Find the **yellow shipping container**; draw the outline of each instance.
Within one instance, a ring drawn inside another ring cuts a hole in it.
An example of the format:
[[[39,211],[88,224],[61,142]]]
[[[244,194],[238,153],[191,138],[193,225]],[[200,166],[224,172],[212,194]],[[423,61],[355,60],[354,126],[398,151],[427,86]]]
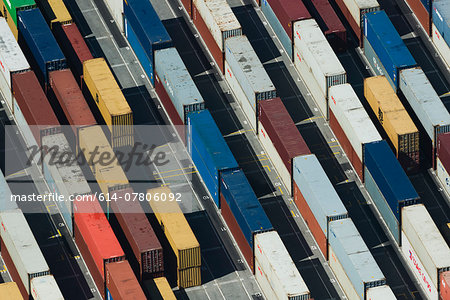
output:
[[[366,78],[364,82],[364,95],[377,117],[395,148],[397,157],[402,160],[409,160],[410,163],[406,162],[408,168],[412,168],[412,165],[418,165],[419,161],[419,132],[400,100],[392,88],[385,76],[377,76]]]
[[[121,166],[116,165],[111,167],[105,168],[97,168],[96,175],[95,177],[100,189],[105,196],[111,193],[111,192],[123,189],[129,187],[129,182]]]
[[[85,157],[94,176],[96,175],[96,167],[90,163],[93,162],[98,161],[99,157],[98,156],[99,154],[91,160],[91,154],[95,151],[99,153],[103,153],[109,152],[109,157],[114,157],[115,155],[101,127],[99,126],[90,126],[88,127],[80,128],[78,132],[78,140],[77,155],[81,150],[85,155]],[[118,164],[116,160],[114,164]]]
[[[155,285],[155,289],[151,292],[153,292],[151,296],[155,297],[155,299],[173,300],[177,300],[165,276],[152,279]]]
[[[103,58],[87,60],[83,64],[83,73],[84,81],[101,113],[106,123],[110,128],[112,139],[111,143],[114,148],[133,144],[133,114],[123,94],[106,62]]]
[[[169,201],[169,199],[175,199],[170,195],[173,195],[170,189],[166,187],[162,187],[148,190],[147,200],[149,200],[150,205],[169,242],[177,258],[177,268],[180,270],[188,268],[201,266],[201,259],[200,246],[180,208],[178,203],[175,201]],[[163,198],[167,200],[162,201]]]
[[[201,285],[201,267],[199,266],[197,267],[193,267],[180,270],[178,268],[177,273],[177,283],[179,287],[183,288],[187,288]]]
[[[23,298],[21,294],[17,284],[14,282],[6,282],[8,283],[4,283],[0,284],[0,299],[15,300],[23,300]]]
[[[72,18],[65,5],[62,0],[48,0],[48,2],[55,16],[55,18],[51,23],[51,28],[55,23],[68,24],[72,23]]]

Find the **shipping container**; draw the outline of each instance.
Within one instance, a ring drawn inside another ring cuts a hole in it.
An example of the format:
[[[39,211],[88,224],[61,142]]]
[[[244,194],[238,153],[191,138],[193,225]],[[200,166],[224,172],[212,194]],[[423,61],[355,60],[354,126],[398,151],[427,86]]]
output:
[[[386,141],[380,141],[367,144],[364,150],[365,178],[365,186],[375,205],[386,223],[388,228],[399,245],[401,244],[400,235],[401,209],[403,207],[416,204],[420,202],[419,196],[408,178],[396,159]]]
[[[385,286],[381,286],[370,288],[367,290],[366,297],[367,300],[395,300],[397,299],[392,290],[388,285],[383,285]]]
[[[348,217],[348,213],[318,160],[314,154],[295,157],[293,161],[294,197],[294,202],[302,215],[317,243],[325,258],[328,259],[327,251],[327,247],[329,235],[329,223],[334,220],[344,219]]]
[[[47,148],[43,166],[43,174],[51,193],[56,193],[63,196],[64,201],[55,201],[58,207],[70,233],[73,234],[72,214],[73,212],[71,197],[90,194],[91,190],[78,163],[70,163],[70,161],[75,161],[75,156],[70,146],[63,133],[53,134],[42,138],[42,146]]]
[[[428,145],[429,153],[431,149],[431,158],[433,162],[434,167],[435,165],[434,159],[436,154],[435,151],[438,139],[438,135],[450,131],[450,115],[437,94],[425,74],[421,68],[413,68],[409,69],[403,70],[400,73],[400,89],[422,125],[431,141],[431,145]],[[420,146],[424,148],[425,144]]]
[[[433,8],[432,11],[432,17],[433,23],[444,39],[449,46],[450,44],[450,3],[445,0],[434,0],[432,4]]]
[[[432,37],[432,41],[439,53],[444,62],[447,66],[447,68],[450,68],[450,48],[449,44],[445,41],[441,34],[437,29],[433,22],[432,24],[432,33],[431,31]]]
[[[45,276],[38,277],[31,279],[31,294],[34,300],[65,300],[59,288],[55,279],[52,275],[47,275]]]
[[[98,153],[103,153],[108,152],[108,157],[114,157],[114,153],[112,150],[110,145],[105,136],[101,127],[99,126],[92,126],[88,127],[84,127],[79,129],[79,133],[77,137],[77,155],[81,150],[84,154],[95,153],[93,152],[97,147]],[[87,156],[86,162],[89,166],[94,176],[95,176],[98,169],[102,168],[99,164],[95,164],[95,166]],[[112,167],[118,165],[118,161],[113,160],[110,164],[103,167]]]
[[[13,34],[16,39],[18,38],[18,26],[17,22],[18,16],[18,12],[22,10],[28,10],[36,7],[36,4],[34,0],[2,0],[1,3],[1,11],[3,16],[6,20]]]
[[[163,300],[176,300],[176,298],[165,276],[152,279],[143,282],[144,289],[144,293],[145,292],[148,299]]]
[[[339,261],[360,300],[365,300],[366,290],[373,287],[386,285],[386,281],[385,277],[379,268],[375,260],[363,240],[351,219],[348,218],[343,220],[331,221],[329,227],[330,227],[329,244],[335,256]],[[351,299],[350,295],[346,295]],[[338,276],[338,281],[341,279]]]
[[[255,259],[255,277],[266,299],[278,299],[303,300],[310,299],[310,292],[296,266],[292,260],[280,237],[276,231],[272,231],[255,235],[255,249],[254,253]]]
[[[187,127],[187,149],[201,177],[213,199],[217,207],[221,208],[220,197],[220,179],[224,171],[238,168],[238,164],[230,150],[210,113],[207,109],[200,112],[196,112],[188,114]]]
[[[13,74],[12,79],[12,89],[15,100],[13,104],[17,103],[28,125],[33,126],[31,130],[38,145],[40,145],[41,136],[43,136],[57,133],[61,131],[58,120],[55,115],[33,71],[28,71],[26,72]],[[16,110],[13,107],[13,112],[17,118]]]
[[[431,280],[428,285],[434,285],[434,289],[426,286],[427,296],[432,295],[432,299],[438,299],[437,291],[439,290],[440,273],[450,270],[450,250],[424,205],[420,204],[402,208],[402,231],[407,238],[416,255],[416,261],[419,261],[423,265],[422,272],[426,272]],[[414,270],[415,276],[419,270]],[[418,280],[423,284],[424,280]]]
[[[334,10],[330,4],[329,0],[312,0],[311,2],[314,8],[317,12],[317,14],[313,14],[320,27],[332,48],[337,52],[345,50],[347,46],[347,37],[346,30],[344,26]]]
[[[201,255],[200,246],[197,240],[181,210],[178,203],[173,201],[169,202],[155,201],[149,201],[151,208],[174,252],[177,260],[177,270],[178,286],[184,288],[201,285]],[[147,190],[148,195],[147,199],[153,199],[165,197],[166,199],[170,199],[171,190],[165,187]]]
[[[85,126],[96,125],[96,121],[74,77],[69,69],[64,69],[66,70],[54,71],[49,74],[49,84],[52,90],[52,95],[54,95],[63,110],[65,115],[76,136],[77,133],[77,128]]]
[[[125,260],[125,255],[106,218],[98,200],[93,195],[83,197],[81,200],[73,202],[74,214],[74,233],[75,241],[86,264],[90,271],[100,293],[104,300],[106,294],[104,282],[105,282],[105,265],[108,263]]]
[[[245,259],[254,273],[254,239],[257,234],[264,232],[274,230],[268,218],[258,200],[243,171],[240,169],[231,171],[223,172],[221,180],[221,192],[222,214]]]
[[[136,300],[146,300],[146,297],[128,262],[129,261],[124,261],[114,262],[106,265],[106,277],[105,282],[107,293],[107,299],[122,300],[127,300],[131,299]]]
[[[18,27],[20,34],[19,42],[21,43],[21,47],[26,49],[25,52],[29,51],[33,59],[29,62],[33,66],[34,62],[39,70],[33,69],[37,72],[36,74],[43,87],[45,87],[48,81],[48,74],[52,71],[59,70],[67,68],[66,60],[46,22],[38,8],[30,10],[22,11],[18,11]]]
[[[193,22],[210,52],[221,72],[224,73],[224,62],[225,40],[230,37],[242,35],[242,28],[226,0],[193,0],[192,13]]]
[[[339,284],[342,288],[348,300],[349,299],[358,299],[359,297],[348,276],[346,273],[346,271],[337,257],[332,248],[331,245],[328,245],[329,261],[328,260],[329,265],[335,276],[338,280]]]
[[[280,98],[273,99],[262,101],[259,106],[258,129],[259,127],[258,136],[266,153],[272,161],[273,165],[276,166],[279,176],[283,181],[290,194],[293,194],[292,186],[293,159],[301,155],[310,154],[309,148],[298,130]]]
[[[381,137],[378,132],[361,103],[358,97],[350,84],[344,84],[331,87],[329,90],[330,100],[329,104],[330,108],[329,112],[330,118],[329,124],[340,144],[353,166],[361,181],[364,182],[363,172],[364,168],[363,163],[363,156],[365,144],[376,141],[380,141]]]
[[[298,21],[312,18],[302,1],[284,0],[258,0],[261,6],[262,11],[284,48],[289,57],[293,60],[293,48],[294,24]]]
[[[83,62],[83,80],[104,119],[106,124],[109,126],[111,134],[111,144],[113,148],[132,145],[134,140],[133,133],[133,114],[122,92],[104,58],[98,58]]]
[[[174,125],[183,125],[187,124],[187,114],[191,112],[200,111],[205,109],[205,104],[203,98],[195,85],[178,52],[174,47],[166,49],[155,51],[155,89],[159,96],[163,105]],[[185,127],[180,126],[180,129]],[[182,137],[184,141],[184,135]]]
[[[12,194],[7,182],[3,174],[3,173],[0,172],[0,212],[17,209],[18,207],[16,201],[11,198]]]
[[[323,115],[328,119],[328,89],[332,86],[342,84],[347,82],[346,72],[314,19],[300,21],[295,23],[295,27],[294,46],[295,50],[294,65],[306,83]]]
[[[368,77],[364,81],[364,95],[390,140],[395,149],[395,153],[400,163],[407,172],[414,172],[419,168],[420,158],[419,132],[400,100],[388,82],[385,76]]]
[[[363,20],[366,13],[372,12],[380,10],[380,6],[377,0],[336,0],[337,4],[356,35],[359,41],[359,45],[362,46],[363,30]]]
[[[154,277],[162,275],[164,271],[163,256],[163,250],[142,208],[138,202],[134,201],[126,201],[128,198],[127,194],[133,195],[133,189],[130,188],[117,191],[113,195],[117,200],[111,202],[111,207],[123,231],[137,261],[139,265],[138,279],[141,280],[146,274]]]
[[[425,7],[423,3],[424,1],[427,2],[427,0],[406,0],[406,2],[409,6],[427,34],[427,35],[431,36],[430,31],[431,16],[429,8]]]
[[[0,212],[1,232],[0,230],[1,244],[0,248],[3,260],[13,281],[17,283],[23,297],[28,300],[31,290],[31,279],[35,277],[50,275],[50,270],[30,228],[21,210],[16,208],[15,210]]]
[[[438,136],[437,151],[437,157],[436,170],[437,176],[441,183],[444,188],[445,192],[450,195],[450,178],[449,174],[450,166],[450,133],[445,133]]]
[[[64,0],[35,0],[44,17],[52,30],[59,26],[72,23],[72,18],[63,1]]]
[[[364,37],[366,38],[364,41],[364,53],[376,74],[377,75],[385,75],[394,90],[397,91],[400,79],[400,70],[413,67],[417,64],[387,15],[384,11],[378,11],[376,12],[367,13],[364,18]],[[366,51],[366,45],[369,44],[373,51]],[[384,69],[383,70],[377,65],[382,65]]]
[[[124,31],[123,22],[124,2],[123,0],[106,0],[105,2],[119,30],[122,32]]]
[[[442,300],[449,300],[450,298],[450,272],[448,271],[444,272],[443,271],[440,275],[440,296]]]
[[[257,133],[258,131],[257,125],[258,123],[257,118],[259,109],[258,106],[260,101],[271,99],[276,97],[276,90],[272,82],[246,36],[237,36],[229,38],[225,41],[225,77],[243,110],[250,122],[250,124]]]
[[[173,47],[172,41],[170,37],[154,9],[150,1],[132,0],[124,1],[124,26],[125,35],[129,42],[152,84],[154,84],[154,51],[163,49]]]
[[[0,284],[0,299],[17,300],[22,300],[24,299],[19,290],[17,283],[13,282],[8,282]]]
[[[18,73],[26,71],[30,69],[30,66],[12,33],[5,19],[0,17],[0,61],[2,68],[0,68],[3,77],[0,81],[0,89],[8,106],[12,111],[13,103],[11,89],[11,82],[13,73]]]

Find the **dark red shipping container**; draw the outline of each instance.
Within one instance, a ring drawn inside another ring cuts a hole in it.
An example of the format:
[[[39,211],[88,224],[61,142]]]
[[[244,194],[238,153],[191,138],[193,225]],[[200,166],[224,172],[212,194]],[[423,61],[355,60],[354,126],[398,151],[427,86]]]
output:
[[[311,153],[303,138],[298,130],[280,98],[276,98],[268,100],[259,101],[259,120],[262,124],[267,132],[273,144],[286,167],[292,176],[292,159],[300,155],[312,154]],[[258,132],[259,135],[262,132]]]
[[[221,213],[230,230],[231,233],[236,241],[236,242],[244,257],[251,269],[252,273],[254,273],[254,254],[252,249],[244,235],[233,214],[231,211],[229,206],[222,194],[220,194],[221,208]]]
[[[362,31],[359,24],[355,21],[353,17],[343,1],[344,0],[336,0],[336,2],[344,16],[348,22],[353,31],[356,35],[358,39],[359,43],[359,46],[362,47]]]
[[[345,133],[338,122],[331,109],[330,108],[329,113],[330,117],[329,122],[330,127],[338,140],[340,145],[353,166],[357,174],[363,183],[363,165],[357,154],[355,150],[348,139]],[[364,151],[361,152],[364,153]]]
[[[0,246],[1,256],[6,266],[11,277],[12,281],[16,282],[23,298],[25,299],[29,299],[29,296],[27,292],[26,288],[21,279],[9,253],[0,235]]]
[[[268,0],[269,4],[281,24],[292,41],[293,41],[294,22],[298,21],[311,18],[311,16],[304,4],[299,0]]]
[[[224,74],[224,54],[210,32],[205,22],[200,14],[197,9],[194,3],[192,3],[192,16],[193,22],[203,39],[205,43],[212,55],[216,63],[220,69],[222,74]]]
[[[438,135],[437,154],[437,156],[440,160],[446,170],[450,171],[450,133],[444,133],[446,134],[442,134]]]
[[[40,144],[40,137],[43,136],[60,132],[61,128],[58,120],[52,109],[50,104],[40,85],[38,80],[33,71],[29,71],[22,73],[17,73],[12,75],[12,90],[16,101],[25,119],[29,126],[33,126],[31,130],[39,146]],[[34,126],[32,125],[41,125],[39,126]]]
[[[309,229],[310,230],[326,260],[328,260],[328,256],[327,245],[328,245],[327,238],[321,228],[319,224],[315,218],[307,203],[299,189],[296,183],[293,183],[294,189],[294,201],[303,218],[307,224]]]
[[[75,126],[73,129],[76,135],[77,131],[76,127],[88,126],[97,124],[95,119],[73,75],[71,71],[67,69],[64,70],[54,71],[49,74],[49,82],[55,96],[64,112],[65,115],[70,125]]]
[[[422,3],[421,0],[406,0],[407,4],[408,4],[426,32],[430,37],[432,33],[431,30],[431,16]]]
[[[110,263],[106,265],[106,287],[111,295],[112,299],[117,300],[146,300],[146,297],[135,276],[127,260],[118,262]]]
[[[182,3],[189,16],[189,18],[193,19],[192,18],[192,12],[193,0],[181,0]]]
[[[445,271],[447,272],[442,272],[440,275],[440,294],[441,300],[450,300],[450,271]]]
[[[139,280],[141,280],[144,273],[148,274],[152,277],[156,277],[163,276],[164,269],[163,258],[163,250],[161,245],[156,236],[154,231],[149,222],[139,202],[133,201],[126,201],[126,194],[132,195],[133,189],[129,188],[115,192],[117,196],[117,201],[111,201],[111,207],[129,243],[140,266],[139,272],[140,276]]]
[[[346,49],[346,30],[333,8],[331,6],[328,0],[311,0],[312,3],[319,16],[315,16],[316,20],[327,39],[330,44],[335,51],[342,51]]]

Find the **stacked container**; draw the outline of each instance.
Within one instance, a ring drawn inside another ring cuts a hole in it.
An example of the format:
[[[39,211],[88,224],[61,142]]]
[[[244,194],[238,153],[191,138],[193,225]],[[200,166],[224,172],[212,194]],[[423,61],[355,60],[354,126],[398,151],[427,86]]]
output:
[[[343,84],[347,82],[346,72],[314,19],[309,19],[296,22],[294,26],[294,65],[306,83],[317,104],[325,118],[328,119],[328,90],[331,86]]]
[[[450,169],[450,132],[445,134],[439,135],[438,140],[437,148],[436,169],[437,176],[440,181],[446,192],[450,195],[450,177],[449,173]]]
[[[237,100],[250,122],[250,124],[257,133],[258,131],[258,114],[260,101],[271,99],[276,97],[276,90],[258,57],[252,47],[246,36],[237,36],[229,38],[225,41],[225,78],[231,87],[231,89],[235,95]]]
[[[18,12],[24,10],[28,10],[36,7],[36,4],[34,0],[2,0],[1,3],[1,11],[3,15],[7,21],[10,28],[15,38],[18,39]]]
[[[334,220],[344,219],[348,217],[348,213],[320,164],[315,155],[311,154],[294,158],[293,174],[294,182],[294,201],[308,226],[325,258],[328,258],[327,248],[329,236],[329,223]]]
[[[330,126],[347,156],[352,164],[362,182],[363,180],[364,160],[364,148],[367,143],[381,140],[381,137],[370,119],[368,115],[350,84],[345,84],[334,86],[329,89],[330,99],[329,104],[330,108],[329,113],[330,118],[329,121]]]
[[[406,0],[406,2],[409,6],[427,34],[431,36],[430,32],[431,18],[431,0]]]
[[[450,4],[447,0],[434,0],[432,6],[432,20],[433,20],[431,33],[433,42],[444,61],[447,65],[447,67],[450,67]]]
[[[34,300],[65,300],[59,288],[55,279],[52,275],[47,275],[45,276],[38,277],[31,279],[31,294]]]
[[[106,282],[105,282],[107,299],[122,300],[126,300],[130,299],[137,300],[143,300],[147,299],[134,274],[127,260],[116,262],[110,263],[106,265]]]

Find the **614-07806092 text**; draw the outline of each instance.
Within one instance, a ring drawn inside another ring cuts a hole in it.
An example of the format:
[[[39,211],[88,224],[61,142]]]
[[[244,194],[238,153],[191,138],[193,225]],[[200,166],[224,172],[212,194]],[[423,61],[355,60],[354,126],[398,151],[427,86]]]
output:
[[[94,201],[95,198],[99,201],[139,201],[144,202],[144,201],[167,202],[181,202],[181,193],[140,193],[136,192],[120,194],[114,193],[106,193],[108,194],[94,192],[91,196],[81,195],[70,195],[70,198],[68,199],[61,194],[55,193],[50,193],[42,195],[40,194],[36,194],[20,195],[16,194],[10,196],[10,201],[26,202],[43,201]]]

